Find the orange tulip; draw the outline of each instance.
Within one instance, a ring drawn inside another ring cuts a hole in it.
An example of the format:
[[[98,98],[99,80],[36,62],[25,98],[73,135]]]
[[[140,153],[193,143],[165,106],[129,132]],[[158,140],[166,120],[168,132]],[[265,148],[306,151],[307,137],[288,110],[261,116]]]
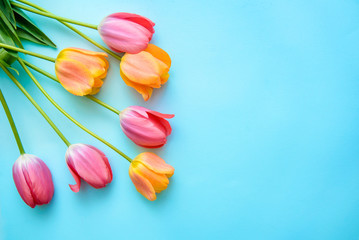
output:
[[[158,47],[152,44],[148,44],[148,46],[145,50],[140,52],[136,54],[132,54],[126,53],[122,58],[120,65],[120,72],[121,76],[126,84],[131,87],[135,88],[143,97],[146,102],[150,98],[152,94],[153,88],[159,88],[166,83],[169,77],[168,73],[171,65],[171,60],[169,56],[165,51]]]
[[[166,164],[164,160],[155,154],[150,152],[145,152],[140,154],[131,162],[129,170],[129,175],[137,190],[139,192],[150,201],[156,200],[156,194],[166,189],[169,183],[169,179],[174,173],[174,169],[171,165]]]
[[[57,57],[55,64],[55,71],[58,78],[63,87],[72,94],[80,96],[91,94],[96,94],[100,89],[103,83],[103,78],[105,78],[108,70],[109,64],[106,58],[108,55],[105,53],[99,52],[95,52],[87,50],[76,48],[66,48],[61,51]]]

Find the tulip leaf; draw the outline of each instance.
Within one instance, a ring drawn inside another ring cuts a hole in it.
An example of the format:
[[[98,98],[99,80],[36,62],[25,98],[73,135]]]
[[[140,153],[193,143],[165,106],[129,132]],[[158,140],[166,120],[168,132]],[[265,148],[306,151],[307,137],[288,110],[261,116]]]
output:
[[[56,48],[56,46],[39,28],[29,19],[25,13],[18,8],[17,7],[13,7],[14,12],[16,21],[18,27],[16,31],[19,37],[33,42],[36,43],[49,46]]]
[[[3,13],[15,29],[16,29],[16,23],[14,14],[10,3],[9,0],[0,0],[0,11],[4,12]]]
[[[2,60],[0,60],[0,65],[6,66],[5,67],[10,69],[14,71],[14,73],[15,71],[18,76],[19,74],[18,70],[12,67],[10,66],[12,65],[10,65],[4,61]]]
[[[39,40],[26,30],[22,29],[21,27],[17,27],[16,31],[18,35],[21,39],[27,40],[41,45],[46,45],[45,43]]]
[[[3,31],[4,29],[7,33],[19,47],[23,48],[22,44],[19,38],[16,33],[14,28],[5,15],[1,10],[0,12],[0,21],[2,25]]]
[[[0,48],[0,59],[1,61],[7,63],[5,64],[11,65],[18,57],[17,53],[13,51],[4,49],[5,48]],[[0,19],[0,42],[3,43],[10,45],[15,46],[15,44],[12,38],[6,29],[6,27],[1,18]]]

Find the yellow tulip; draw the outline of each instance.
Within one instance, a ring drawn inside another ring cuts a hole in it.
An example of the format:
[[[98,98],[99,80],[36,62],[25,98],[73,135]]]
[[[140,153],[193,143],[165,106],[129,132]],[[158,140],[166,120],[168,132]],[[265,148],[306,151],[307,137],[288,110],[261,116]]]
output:
[[[164,160],[155,154],[150,152],[144,152],[135,157],[131,163],[129,169],[129,175],[137,190],[139,192],[150,201],[156,200],[156,194],[166,189],[169,183],[169,179],[174,173],[174,169],[171,165],[166,164]]]
[[[143,97],[146,102],[150,98],[152,94],[153,88],[159,88],[166,83],[169,77],[169,71],[171,64],[171,60],[169,56],[165,51],[158,47],[152,44],[148,44],[148,46],[145,50],[140,52],[136,54],[132,54],[126,53],[122,58],[120,65],[120,73],[122,78],[127,85],[136,89]]]
[[[56,59],[55,66],[55,70],[57,77],[64,88],[71,93],[75,95],[82,96],[90,94],[96,94],[100,89],[103,83],[103,78],[106,77],[109,64],[106,58],[108,55],[105,53],[99,52],[95,52],[87,50],[76,48],[64,48],[59,54]]]

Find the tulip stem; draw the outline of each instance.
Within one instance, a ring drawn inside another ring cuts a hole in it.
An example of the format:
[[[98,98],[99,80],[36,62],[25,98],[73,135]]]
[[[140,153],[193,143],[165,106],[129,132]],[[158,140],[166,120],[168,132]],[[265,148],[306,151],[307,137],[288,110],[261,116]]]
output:
[[[94,102],[95,102],[100,105],[110,110],[116,114],[119,115],[121,111],[107,104],[91,95],[86,95],[86,97]]]
[[[74,20],[71,19],[58,16],[51,13],[49,13],[37,10],[26,6],[15,2],[11,2],[12,5],[25,10],[28,11],[47,17],[55,19],[61,21],[63,21],[74,24],[90,28],[98,30],[97,29],[97,25],[91,24],[86,23]],[[25,3],[28,1],[19,1]]]
[[[94,45],[120,61],[124,53],[120,53],[120,55],[119,55],[103,46],[83,33],[79,30],[74,27],[70,24],[69,24],[64,21],[58,20],[61,23],[88,41]],[[26,0],[18,0],[18,1],[28,5],[41,11],[46,13],[50,13],[50,12],[43,8],[37,5]]]
[[[57,59],[48,56],[37,53],[20,48],[13,46],[1,43],[0,42],[0,47],[4,47],[3,48],[19,52],[26,54],[27,54],[40,58],[53,62],[57,61],[55,60]]]
[[[7,117],[10,124],[11,128],[13,132],[14,137],[15,137],[18,148],[21,155],[25,153],[24,147],[23,146],[18,132],[13,118],[10,111],[5,99],[5,98],[0,88],[0,100],[1,102]]]
[[[20,83],[9,71],[6,67],[0,64],[0,66],[4,71],[10,78],[14,83],[22,92],[29,100],[41,114],[54,130],[67,146],[68,146],[72,145],[70,143],[65,137],[62,133],[52,121],[48,116],[42,109],[38,104],[25,89]]]
[[[31,68],[49,78],[59,83],[59,80],[53,75],[38,67],[23,59],[22,60],[25,64],[26,65]],[[86,95],[85,97],[108,109],[118,115],[119,115],[121,111],[113,107],[98,99],[93,96],[89,95]]]
[[[83,130],[106,145],[112,149],[123,157],[130,162],[132,162],[132,159],[125,154],[114,146],[93,132],[91,131],[76,120],[71,116],[53,100],[50,96],[40,84],[35,77],[34,77],[21,58],[18,58],[18,60],[21,65],[26,72],[30,77],[35,84],[50,102],[64,115],[75,124]]]

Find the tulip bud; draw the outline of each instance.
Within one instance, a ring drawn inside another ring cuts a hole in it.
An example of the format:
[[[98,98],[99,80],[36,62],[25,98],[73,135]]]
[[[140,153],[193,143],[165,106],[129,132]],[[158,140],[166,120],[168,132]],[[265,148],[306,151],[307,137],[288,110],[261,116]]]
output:
[[[102,52],[95,52],[87,50],[76,48],[64,48],[59,54],[56,59],[55,65],[55,69],[56,75],[62,85],[66,90],[75,95],[82,96],[90,94],[92,95],[98,93],[103,83],[102,79],[106,77],[109,64],[106,58],[108,55]]]
[[[167,138],[171,133],[172,129],[169,123],[165,118],[172,118],[175,116],[172,114],[164,114],[154,111],[138,106],[132,106],[123,110],[120,114],[120,121],[121,127],[126,136],[132,140],[136,144],[142,147],[151,148],[158,148],[163,146],[167,142]]]
[[[153,26],[155,25],[152,21],[142,16],[135,14],[129,13],[125,13],[121,12],[112,14],[104,18],[98,27],[99,34],[108,47],[112,50],[116,52],[126,52],[134,54],[138,53],[146,48],[148,44],[152,37],[154,30]]]
[[[148,44],[148,46],[145,50],[140,52],[136,54],[132,54],[126,53],[122,58],[120,65],[120,73],[122,78],[127,85],[136,89],[143,97],[146,102],[150,98],[152,94],[153,88],[159,88],[166,83],[169,77],[169,71],[171,64],[171,60],[169,56],[165,51],[158,47],[152,44]]]
[[[13,178],[17,189],[21,197],[26,204],[33,208],[38,205],[48,204],[51,200],[53,196],[54,192],[54,187],[50,170],[47,166],[41,159],[34,155],[28,154],[22,154],[16,161],[13,166]]]
[[[68,167],[70,171],[76,182],[76,185],[69,185],[72,191],[77,192],[80,190],[81,182],[81,178],[85,181],[90,185],[95,188],[102,188],[112,181],[112,171],[108,160],[104,153],[98,149],[90,145],[82,144],[72,144],[68,149],[65,156]]]
[[[129,169],[129,175],[137,190],[139,192],[150,201],[156,200],[156,193],[159,193],[167,188],[167,186],[169,183],[169,179],[174,173],[174,169],[171,165],[166,164],[164,160],[155,154],[150,152],[145,152],[138,155],[131,163]]]

